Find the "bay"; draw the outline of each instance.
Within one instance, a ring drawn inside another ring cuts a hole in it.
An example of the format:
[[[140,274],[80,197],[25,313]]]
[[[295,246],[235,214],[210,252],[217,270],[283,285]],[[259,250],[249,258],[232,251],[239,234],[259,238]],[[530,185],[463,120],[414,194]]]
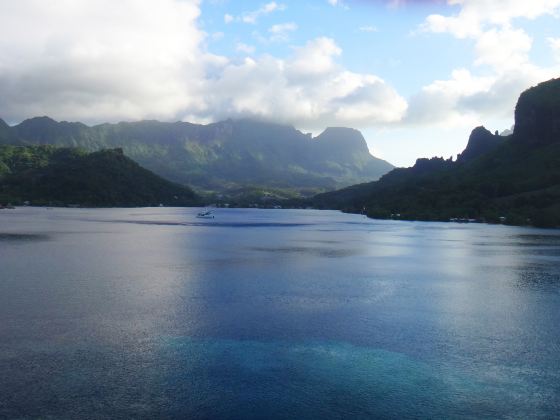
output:
[[[18,208],[0,213],[0,417],[17,418],[367,418],[555,418],[560,412],[560,231],[475,224],[380,221],[332,211],[294,210],[216,209],[214,220],[197,219],[195,208],[95,209]]]

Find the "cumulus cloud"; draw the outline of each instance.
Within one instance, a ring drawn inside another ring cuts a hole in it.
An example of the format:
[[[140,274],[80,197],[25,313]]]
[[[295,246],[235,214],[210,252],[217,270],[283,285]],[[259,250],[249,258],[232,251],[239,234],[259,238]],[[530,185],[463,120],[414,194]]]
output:
[[[460,125],[467,121],[476,121],[481,118],[486,119],[493,117],[502,118],[510,118],[520,93],[528,87],[555,76],[552,71],[545,69],[539,69],[530,65],[526,65],[515,71],[508,71],[499,75],[483,76],[476,76],[466,69],[460,69],[453,71],[450,79],[436,81],[426,86],[417,94],[410,98],[408,111],[404,122],[411,124],[432,124],[436,122],[441,125],[446,126]]]
[[[447,0],[448,5],[460,6],[460,11],[457,15],[447,16],[436,14],[428,16],[421,28],[426,31],[437,32],[448,32],[459,38],[478,36],[488,26],[499,26],[510,25],[513,19],[518,18],[534,19],[545,14],[557,14],[560,7],[560,0],[503,0],[499,1],[485,0]]]
[[[13,3],[0,2],[0,117],[12,122],[38,115],[47,115],[60,119],[94,122],[150,118],[206,122],[231,117],[257,117],[294,124],[302,128],[322,128],[327,125],[372,125],[398,121],[406,111],[406,101],[388,84],[374,75],[349,72],[338,62],[343,50],[330,38],[318,38],[293,49],[292,55],[282,60],[268,55],[242,60],[209,54],[203,47],[214,36],[205,34],[197,27],[199,3],[195,0],[126,0],[19,0]],[[290,24],[271,27],[271,34],[279,34],[296,28]],[[246,54],[254,54],[254,47],[239,42],[237,50]]]
[[[0,112],[3,118],[16,121],[27,116],[44,115],[67,119],[96,120],[108,119],[169,118],[179,109],[196,108],[204,70],[201,58],[205,55],[198,49],[204,35],[196,26],[199,10],[198,1],[148,0],[122,0],[117,2],[110,0],[20,0],[0,3]]]
[[[475,65],[488,65],[497,71],[502,71],[505,69],[513,69],[523,65],[529,61],[529,53],[531,49],[533,40],[529,37],[525,31],[521,29],[504,28],[498,29],[494,28],[480,34],[476,41],[475,52],[476,56]]]
[[[285,10],[286,6],[283,4],[273,1],[262,5],[258,9],[250,11],[246,11],[241,14],[237,16],[232,15],[227,12],[224,16],[224,23],[228,24],[234,22],[240,22],[248,24],[256,24],[259,18],[263,16],[268,15],[274,12],[279,11]]]
[[[251,54],[254,53],[256,48],[254,46],[243,43],[237,43],[236,48],[236,49],[238,52],[242,52],[247,54]]]
[[[479,115],[504,117],[512,115],[519,93],[528,87],[541,81],[554,77],[559,68],[540,68],[531,63],[529,56],[534,40],[522,29],[514,27],[514,19],[521,18],[534,19],[542,15],[557,13],[560,6],[560,0],[536,0],[529,2],[518,0],[505,0],[498,2],[487,0],[448,0],[449,5],[460,5],[460,11],[453,16],[429,15],[421,27],[423,31],[439,33],[448,33],[457,38],[468,38],[474,40],[474,50],[475,58],[472,69],[485,68],[484,76],[478,76],[467,69],[456,69],[448,80],[435,81],[425,87],[416,95],[411,98],[405,122],[418,124],[425,123],[434,118],[444,124],[454,124],[466,118],[475,118]]]
[[[540,69],[534,66],[527,64],[514,71],[510,70],[492,78],[492,82],[486,89],[482,89],[469,95],[464,95],[459,98],[456,109],[460,112],[475,112],[479,115],[490,117],[511,118],[520,93],[529,87],[554,77],[555,73],[549,69]]]
[[[321,37],[308,42],[305,46],[296,48],[294,55],[287,64],[287,72],[291,73],[292,77],[296,77],[302,79],[316,78],[333,73],[337,67],[334,58],[341,55],[342,51],[338,45],[331,38]]]
[[[491,78],[476,78],[466,69],[458,69],[453,72],[450,80],[438,80],[426,86],[417,94],[410,99],[408,113],[407,111],[406,121],[413,124],[423,124],[436,121],[442,124],[454,124],[461,116],[461,112],[456,108],[462,98],[477,94],[488,90],[492,83]]]
[[[295,124],[296,126],[312,130],[331,125],[371,126],[400,120],[406,110],[406,101],[393,89],[381,79],[373,75],[355,73],[344,70],[336,61],[336,57],[341,54],[341,50],[330,38],[318,38],[295,50],[293,56],[284,61],[267,55],[257,59],[249,58],[240,63],[227,63],[220,76],[212,85],[208,95],[208,111],[221,118],[229,117],[257,117]]]
[[[473,115],[510,115],[518,95],[526,87],[556,75],[553,69],[541,69],[529,63],[529,55],[533,41],[529,35],[513,25],[512,19],[522,12],[507,11],[511,19],[484,17],[477,11],[476,31],[447,29],[455,37],[467,32],[474,43],[475,57],[472,68],[455,70],[447,80],[434,81],[423,88],[407,102],[391,85],[376,75],[349,71],[341,63],[342,50],[332,38],[320,37],[294,47],[290,56],[281,59],[270,55],[240,58],[255,53],[255,47],[239,42],[235,48],[244,55],[231,58],[213,55],[206,50],[207,42],[221,38],[222,33],[206,34],[197,27],[200,11],[199,0],[46,0],[19,0],[15,2],[0,2],[0,117],[12,122],[36,115],[48,115],[60,119],[94,122],[151,118],[208,122],[231,117],[255,117],[293,124],[302,129],[318,130],[328,125],[346,125],[360,128],[404,124],[433,124],[435,120],[450,124]],[[281,4],[271,1],[255,11],[226,19],[231,21],[247,17],[249,21],[282,8]],[[284,36],[297,28],[294,22],[275,24],[269,28],[269,37]],[[472,4],[479,4],[482,9],[495,7],[488,1],[449,0],[473,12]],[[530,13],[552,13],[556,10],[551,1]],[[553,51],[560,51],[559,38],[550,38],[548,42]],[[463,9],[456,15],[444,18],[463,19]]]
[[[289,33],[297,30],[298,26],[293,22],[286,23],[272,25],[269,29],[269,32],[271,35],[270,41],[287,41],[289,38]]]
[[[280,11],[285,9],[285,4],[279,4],[274,1],[268,3],[253,11],[243,13],[241,17],[239,18],[242,22],[252,24],[256,23],[259,17],[269,14],[276,11]]]

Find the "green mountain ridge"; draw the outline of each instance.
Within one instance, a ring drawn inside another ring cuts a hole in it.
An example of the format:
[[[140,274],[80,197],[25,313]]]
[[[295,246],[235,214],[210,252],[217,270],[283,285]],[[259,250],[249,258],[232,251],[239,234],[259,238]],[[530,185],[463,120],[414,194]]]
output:
[[[453,218],[475,219],[492,222],[504,221],[513,224],[531,224],[541,226],[560,226],[560,79],[552,79],[522,93],[515,109],[515,125],[513,134],[504,137],[493,135],[481,126],[473,130],[466,149],[455,161],[440,158],[418,159],[414,167],[395,169],[382,177],[379,181],[356,185],[336,191],[318,195],[312,199],[313,205],[319,208],[333,208],[356,212],[366,212],[369,216],[379,218],[397,218],[411,220],[449,220]]]
[[[121,149],[104,150],[90,153],[74,148],[58,148],[51,146],[0,146],[0,203],[22,204],[27,201],[35,205],[78,205],[90,207],[129,207],[165,205],[170,206],[178,206],[195,205],[200,201],[191,189],[168,181],[143,168],[125,155]]]
[[[359,131],[346,128],[329,128],[314,139],[290,126],[250,120],[229,120],[206,125],[200,125],[183,122],[168,123],[155,121],[125,122],[114,124],[102,124],[90,127],[82,123],[58,122],[48,117],[34,117],[12,127],[0,128],[0,144],[25,145],[52,145],[60,147],[78,147],[90,152],[110,148],[122,148],[126,155],[148,169],[169,180],[205,191],[223,192],[249,186],[296,190],[305,195],[377,179],[392,169],[392,165],[370,155],[365,140]]]

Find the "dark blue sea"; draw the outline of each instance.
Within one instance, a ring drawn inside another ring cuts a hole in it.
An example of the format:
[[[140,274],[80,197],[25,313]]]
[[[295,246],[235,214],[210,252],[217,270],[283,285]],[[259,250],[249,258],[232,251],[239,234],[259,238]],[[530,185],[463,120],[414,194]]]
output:
[[[380,221],[331,211],[215,209],[215,220],[196,219],[197,209],[66,209],[22,208],[0,211],[0,419],[53,418],[325,419],[560,418],[560,231],[490,225]]]

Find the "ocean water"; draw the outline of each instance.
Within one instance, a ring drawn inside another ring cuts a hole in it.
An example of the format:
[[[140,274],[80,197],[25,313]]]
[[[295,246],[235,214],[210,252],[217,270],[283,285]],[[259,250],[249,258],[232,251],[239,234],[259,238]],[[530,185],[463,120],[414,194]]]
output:
[[[0,211],[0,418],[216,418],[220,419],[345,418],[560,418],[560,231],[488,225],[381,221],[331,211],[217,209],[213,220],[196,219],[197,209],[65,209],[21,208]]]

